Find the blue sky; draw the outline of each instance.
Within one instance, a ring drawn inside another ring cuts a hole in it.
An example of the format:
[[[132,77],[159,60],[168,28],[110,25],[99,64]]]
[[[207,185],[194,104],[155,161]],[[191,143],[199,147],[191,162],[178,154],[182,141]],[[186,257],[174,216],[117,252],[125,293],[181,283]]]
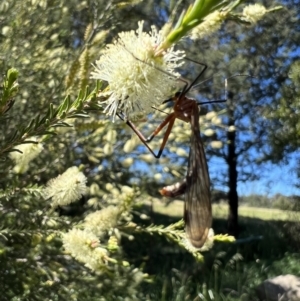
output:
[[[260,169],[260,179],[256,181],[241,182],[240,180],[238,183],[238,192],[239,196],[245,196],[253,194],[257,194],[261,195],[272,196],[278,193],[284,195],[288,196],[293,195],[300,195],[300,189],[295,187],[295,184],[299,184],[299,180],[296,175],[293,169],[297,166],[296,163],[296,154],[290,159],[288,164],[277,164],[265,163]],[[221,165],[214,162],[209,162],[209,169],[212,178],[214,173],[217,169],[219,173],[221,168],[227,171],[227,167],[224,163],[221,167]],[[225,186],[219,186],[215,185],[217,189],[221,189],[228,192],[228,188]]]
[[[289,196],[290,195],[300,195],[300,189],[295,187],[295,184],[299,184],[299,180],[293,170],[296,166],[296,156],[290,160],[288,165],[278,165],[266,164],[266,171],[260,180],[252,182],[246,183],[239,183],[238,187],[238,191],[239,195],[260,194],[271,196],[277,193]]]
[[[245,182],[239,181],[237,189],[239,196],[245,196],[253,194],[272,196],[278,193],[286,196],[295,195],[300,195],[300,189],[294,186],[299,183],[299,179],[296,174],[297,164],[297,158],[300,158],[299,154],[293,153],[295,154],[290,155],[286,163],[270,164],[272,163],[264,163],[259,166],[252,165],[253,171],[259,175],[260,179],[255,181],[249,181]],[[226,192],[228,191],[228,186],[219,183],[220,179],[226,181],[228,167],[221,158],[213,157],[208,162],[211,181],[214,189],[222,190]],[[251,167],[247,171],[251,173]],[[217,177],[218,180],[214,179]]]

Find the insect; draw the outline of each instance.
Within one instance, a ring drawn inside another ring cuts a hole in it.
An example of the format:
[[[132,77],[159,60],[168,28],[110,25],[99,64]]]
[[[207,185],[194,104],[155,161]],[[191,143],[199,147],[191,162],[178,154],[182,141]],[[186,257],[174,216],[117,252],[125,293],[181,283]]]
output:
[[[206,240],[212,221],[210,185],[210,181],[207,163],[203,146],[200,135],[199,120],[199,110],[196,101],[185,97],[185,109],[184,114],[189,116],[190,120],[192,133],[191,134],[191,141],[186,180],[178,185],[175,190],[177,194],[185,192],[184,203],[184,217],[186,234],[191,243],[195,247],[200,249]]]
[[[132,129],[143,143],[156,158],[160,158],[172,129],[176,118],[191,123],[191,142],[186,180],[172,191],[167,188],[162,189],[161,193],[167,196],[175,191],[178,195],[185,192],[184,213],[185,228],[187,236],[192,245],[197,248],[201,248],[206,240],[212,221],[210,182],[207,163],[203,146],[200,135],[199,116],[199,109],[196,100],[184,96],[198,80],[208,67],[202,63],[198,63],[204,67],[201,72],[191,84],[186,83],[182,91],[177,93],[171,98],[164,102],[174,101],[173,112],[167,116],[164,120],[148,138],[145,138],[143,134],[137,129],[131,121],[127,120],[126,122]],[[161,145],[157,154],[155,154],[148,144],[166,125],[167,128]],[[118,114],[121,119],[124,118]]]

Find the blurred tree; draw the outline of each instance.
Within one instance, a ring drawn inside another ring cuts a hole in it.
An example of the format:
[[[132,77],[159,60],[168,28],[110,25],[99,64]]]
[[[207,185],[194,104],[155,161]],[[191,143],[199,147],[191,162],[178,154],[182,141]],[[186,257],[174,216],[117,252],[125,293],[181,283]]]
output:
[[[277,161],[283,158],[284,154],[296,150],[299,146],[299,122],[297,114],[299,109],[299,97],[300,93],[299,89],[300,83],[300,73],[299,48],[295,45],[292,47],[288,48],[290,45],[286,43],[282,43],[281,55],[286,56],[290,63],[286,67],[286,76],[282,80],[278,96],[275,102],[271,103],[270,109],[267,111],[269,119],[273,122],[275,130],[269,133],[273,157],[271,158],[273,161]],[[299,9],[297,14],[293,15],[291,21],[292,21],[293,29],[298,33],[299,26],[298,22],[299,16]],[[295,41],[291,33],[286,37],[292,37],[287,41]],[[295,37],[297,40],[298,36]]]
[[[296,56],[295,61],[290,66],[288,75],[280,89],[279,93],[280,97],[277,101],[271,104],[270,109],[266,112],[266,116],[270,121],[274,130],[269,132],[270,146],[271,147],[269,157],[273,162],[277,162],[283,159],[288,162],[289,155],[299,149],[300,143],[300,127],[298,114],[300,109],[299,105],[300,89],[300,63]],[[299,171],[300,161],[294,168],[299,179],[300,177],[300,173]],[[297,52],[295,49],[293,53]]]
[[[251,194],[247,196],[243,196],[239,198],[240,203],[244,205],[254,207],[258,207],[271,208],[272,206],[272,199],[267,196],[263,195]]]

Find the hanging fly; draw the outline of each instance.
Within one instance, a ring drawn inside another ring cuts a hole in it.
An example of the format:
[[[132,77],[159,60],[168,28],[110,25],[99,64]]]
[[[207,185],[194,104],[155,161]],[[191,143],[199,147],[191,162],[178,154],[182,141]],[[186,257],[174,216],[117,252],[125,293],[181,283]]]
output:
[[[187,236],[192,245],[197,248],[201,248],[206,241],[212,221],[211,199],[210,188],[210,181],[207,163],[203,146],[200,134],[199,117],[199,109],[196,100],[184,96],[198,80],[207,68],[206,65],[199,63],[204,67],[202,71],[190,85],[186,84],[184,88],[181,92],[177,92],[174,96],[163,103],[174,101],[173,112],[167,116],[164,120],[148,138],[145,138],[141,132],[137,129],[131,121],[127,120],[126,122],[132,129],[143,143],[156,158],[160,158],[167,142],[176,118],[191,123],[191,141],[186,180],[172,191],[166,188],[162,189],[161,193],[166,196],[170,193],[180,194],[185,193],[184,206],[184,214],[185,228]],[[152,150],[148,143],[167,125],[167,128],[161,145],[157,154]],[[122,119],[122,115],[116,114]]]

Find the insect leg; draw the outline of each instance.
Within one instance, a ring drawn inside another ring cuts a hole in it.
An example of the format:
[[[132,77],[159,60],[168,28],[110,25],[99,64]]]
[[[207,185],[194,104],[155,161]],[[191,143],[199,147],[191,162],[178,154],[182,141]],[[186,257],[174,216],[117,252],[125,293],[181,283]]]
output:
[[[169,136],[175,120],[175,115],[176,114],[172,113],[171,114],[167,116],[164,120],[155,130],[148,138],[145,138],[141,131],[134,125],[131,121],[127,120],[126,123],[134,132],[155,158],[160,158],[162,154],[164,148]],[[148,142],[151,142],[153,139],[168,123],[168,127],[165,133],[162,144],[161,145],[157,155],[154,152],[149,145]],[[119,114],[117,112],[117,116],[122,120],[125,121],[123,117]]]

